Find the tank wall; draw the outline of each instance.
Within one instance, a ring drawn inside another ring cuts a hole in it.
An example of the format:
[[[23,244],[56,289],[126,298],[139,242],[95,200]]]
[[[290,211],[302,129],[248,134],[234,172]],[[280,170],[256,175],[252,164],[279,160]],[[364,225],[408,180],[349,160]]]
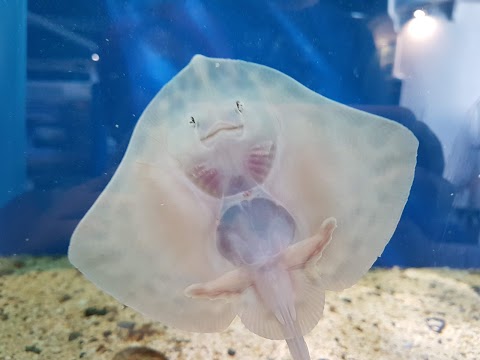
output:
[[[26,171],[25,151],[26,147],[25,120],[26,55],[26,24],[27,0],[18,0],[15,1],[0,2],[0,94],[0,112],[1,116],[0,127],[0,167],[1,171],[0,182],[0,206],[22,191],[25,185]]]

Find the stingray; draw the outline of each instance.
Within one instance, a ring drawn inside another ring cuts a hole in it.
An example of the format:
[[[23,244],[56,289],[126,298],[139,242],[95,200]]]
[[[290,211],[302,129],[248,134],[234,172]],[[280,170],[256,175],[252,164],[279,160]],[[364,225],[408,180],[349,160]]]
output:
[[[218,332],[226,329],[237,315],[250,331],[269,339],[285,339],[294,360],[310,359],[304,336],[316,326],[323,313],[325,290],[338,291],[352,286],[367,272],[389,241],[400,219],[413,180],[418,143],[414,135],[400,124],[334,102],[310,90],[279,71],[246,61],[208,58],[197,54],[154,98],[139,119],[124,157],[110,182],[75,230],[69,248],[69,259],[89,280],[124,304],[166,325],[194,332]]]

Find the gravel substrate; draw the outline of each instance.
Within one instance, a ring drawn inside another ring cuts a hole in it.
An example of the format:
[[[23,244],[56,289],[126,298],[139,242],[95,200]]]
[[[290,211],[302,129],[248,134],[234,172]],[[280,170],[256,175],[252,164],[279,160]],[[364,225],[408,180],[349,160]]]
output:
[[[285,342],[266,340],[251,333],[236,319],[227,331],[217,334],[199,334],[180,331],[152,322],[130,309],[125,307],[90,283],[63,258],[0,258],[0,360],[47,359],[71,360],[76,359],[114,360],[237,359],[289,360],[290,357]],[[426,359],[431,360],[480,359],[480,271],[457,271],[445,269],[377,269],[370,272],[354,287],[339,293],[328,292],[323,319],[306,338],[313,360],[360,359]]]

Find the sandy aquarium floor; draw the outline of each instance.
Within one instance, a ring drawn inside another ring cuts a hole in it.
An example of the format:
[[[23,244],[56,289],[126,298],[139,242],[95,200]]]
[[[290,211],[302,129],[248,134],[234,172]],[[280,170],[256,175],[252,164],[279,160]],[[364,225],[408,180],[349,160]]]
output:
[[[91,284],[63,258],[30,258],[18,257],[0,259],[0,360],[51,359],[168,360],[246,359],[284,360],[291,359],[284,342],[267,340],[250,333],[237,319],[227,331],[217,334],[200,334],[183,332],[152,322],[130,309],[123,306]],[[306,339],[313,360],[427,359],[431,360],[480,359],[480,271],[454,271],[446,269],[401,269],[382,270],[378,269],[369,272],[356,286],[339,293],[327,292],[324,317]]]

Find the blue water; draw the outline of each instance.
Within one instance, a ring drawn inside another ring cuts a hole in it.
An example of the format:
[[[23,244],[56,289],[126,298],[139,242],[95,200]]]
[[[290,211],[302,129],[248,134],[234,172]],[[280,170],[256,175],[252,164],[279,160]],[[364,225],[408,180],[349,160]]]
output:
[[[1,108],[8,115],[0,127],[0,155],[3,177],[0,181],[0,255],[27,254],[65,254],[72,231],[107,183],[121,159],[135,123],[150,100],[195,54],[242,59],[267,65],[286,73],[313,90],[334,100],[392,119],[408,127],[420,141],[417,167],[411,194],[398,228],[377,265],[480,267],[480,210],[474,206],[455,206],[453,202],[460,188],[444,178],[446,157],[439,137],[419,115],[399,105],[402,81],[392,76],[393,57],[384,54],[395,51],[394,40],[380,49],[371,25],[383,18],[388,24],[387,1],[219,1],[100,0],[62,2],[36,1],[27,5],[8,0],[0,5],[0,56],[0,79],[9,79],[0,82]]]

